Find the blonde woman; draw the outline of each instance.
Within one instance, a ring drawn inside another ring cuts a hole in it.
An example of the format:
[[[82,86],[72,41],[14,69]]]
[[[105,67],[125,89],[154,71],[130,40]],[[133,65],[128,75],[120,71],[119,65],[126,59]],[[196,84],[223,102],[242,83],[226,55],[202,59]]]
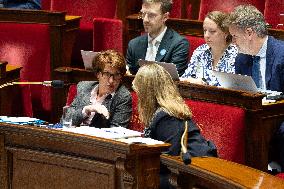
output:
[[[162,67],[156,64],[149,64],[141,67],[138,71],[133,82],[133,88],[138,97],[138,107],[139,117],[146,127],[145,132],[145,137],[149,137],[158,140],[171,143],[171,146],[167,152],[170,155],[180,155],[181,151],[181,139],[185,129],[186,122],[188,126],[187,132],[188,138],[186,146],[190,156],[217,156],[217,151],[214,144],[204,138],[200,133],[200,131],[191,119],[192,117],[191,111],[185,103],[171,77],[169,73]],[[161,166],[161,188],[168,188],[169,184],[167,178],[168,174],[168,170]]]

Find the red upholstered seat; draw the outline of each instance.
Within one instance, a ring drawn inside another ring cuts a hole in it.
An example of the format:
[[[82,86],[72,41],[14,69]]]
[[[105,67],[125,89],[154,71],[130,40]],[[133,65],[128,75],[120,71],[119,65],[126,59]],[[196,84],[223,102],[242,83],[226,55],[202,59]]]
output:
[[[67,96],[66,105],[67,106],[68,106],[72,103],[74,99],[77,94],[77,85],[75,84],[71,84],[73,85],[70,85]]]
[[[113,49],[119,51],[119,52],[123,52],[123,26],[122,21],[117,19],[101,18],[94,18],[93,23],[93,37],[94,35],[93,42],[93,51],[96,51],[95,52],[109,49]]]
[[[94,50],[93,45],[93,40],[99,40],[104,36],[98,35],[95,32],[93,36],[93,18],[115,18],[117,0],[100,1],[94,0],[84,1],[86,0],[51,0],[51,11],[65,11],[69,15],[73,15],[82,16],[80,23],[80,30],[76,41],[74,45],[72,59],[72,65],[78,66],[79,65],[83,66],[80,50]],[[95,46],[96,51],[100,51],[105,49],[100,49]],[[117,29],[117,25],[115,25],[113,29]],[[117,41],[112,43],[119,43]],[[114,30],[109,29],[113,32]]]
[[[284,179],[284,173],[280,173],[276,175],[278,177],[282,179]]]
[[[174,1],[173,2],[172,11],[170,13],[170,17],[173,18],[181,18],[182,12],[182,0],[176,0]]]
[[[139,119],[138,109],[137,108],[138,102],[138,98],[136,93],[135,92],[131,92],[132,98],[132,117],[130,121],[129,129],[130,129],[138,131],[143,132],[145,127],[141,122]]]
[[[219,157],[224,159],[243,164],[245,163],[245,156],[244,152],[245,146],[245,110],[240,108],[231,106],[212,103],[207,102],[197,101],[186,99],[186,102],[189,106],[192,112],[193,116],[193,120],[196,122],[205,138],[213,141],[217,147]]]
[[[192,55],[194,50],[201,45],[205,43],[205,41],[203,37],[200,37],[187,35],[185,37],[187,38],[190,44],[189,55],[189,61]]]
[[[264,0],[225,0],[227,1],[221,0],[214,0],[216,1],[208,0],[201,0],[200,4],[199,19],[200,20],[204,20],[205,17],[207,13],[211,11],[218,10],[222,11],[229,12],[235,7],[242,4],[249,4],[253,5],[259,9],[263,14],[264,10],[265,2]]]
[[[266,0],[265,3],[264,15],[267,23],[273,27],[274,28],[276,28],[279,23],[280,25],[280,13],[284,14],[284,1],[282,0]],[[283,30],[283,25],[282,28]],[[283,22],[282,24],[284,24]]]
[[[50,46],[50,37],[49,26],[44,24],[30,24],[10,23],[0,22],[0,59],[7,61],[12,65],[21,66],[24,68],[21,71],[21,79],[28,81],[41,81],[50,80],[50,67],[51,63]],[[31,90],[32,106],[34,112],[34,116],[41,118],[48,112],[51,111],[51,89],[40,85],[30,85]]]

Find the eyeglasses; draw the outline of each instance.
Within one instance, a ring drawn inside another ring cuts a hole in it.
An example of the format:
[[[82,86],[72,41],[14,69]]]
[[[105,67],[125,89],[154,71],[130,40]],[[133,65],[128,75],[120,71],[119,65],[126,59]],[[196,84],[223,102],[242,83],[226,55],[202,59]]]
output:
[[[143,12],[141,11],[137,14],[139,14],[138,17],[140,19],[144,19],[146,16],[147,15],[149,20],[152,20],[156,18],[159,14],[157,14],[149,12]]]
[[[111,77],[113,77],[114,80],[118,80],[121,79],[122,75],[119,73],[111,74],[113,73],[105,72],[101,72],[102,76],[108,79]]]

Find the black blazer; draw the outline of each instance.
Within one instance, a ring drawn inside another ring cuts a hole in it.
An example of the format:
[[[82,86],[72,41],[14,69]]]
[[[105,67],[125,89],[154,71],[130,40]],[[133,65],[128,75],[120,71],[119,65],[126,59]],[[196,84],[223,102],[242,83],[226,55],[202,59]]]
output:
[[[145,136],[158,140],[166,142],[171,144],[171,147],[165,153],[175,156],[180,155],[181,149],[181,138],[185,128],[185,121],[172,116],[162,110],[158,110],[155,115],[149,127],[145,131]],[[217,150],[215,146],[211,141],[207,141],[201,134],[199,129],[196,125],[192,120],[188,120],[189,125],[188,126],[188,140],[187,147],[189,152],[191,156],[195,157],[200,156],[217,156]]]
[[[155,60],[161,62],[174,63],[176,66],[180,77],[182,75],[187,67],[188,61],[189,43],[187,39],[181,36],[173,30],[168,28],[165,33],[163,37],[156,56]],[[131,74],[136,74],[139,68],[137,61],[140,59],[145,59],[148,45],[148,33],[133,39],[129,42],[127,51],[126,60],[130,70]]]

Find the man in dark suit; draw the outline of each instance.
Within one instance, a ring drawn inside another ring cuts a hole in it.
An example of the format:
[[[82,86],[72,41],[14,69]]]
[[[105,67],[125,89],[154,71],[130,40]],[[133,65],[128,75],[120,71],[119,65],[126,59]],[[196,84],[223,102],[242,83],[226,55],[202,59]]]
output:
[[[129,70],[131,74],[136,74],[139,68],[137,61],[141,59],[152,61],[157,61],[161,62],[174,63],[176,66],[180,77],[184,72],[187,67],[188,59],[189,44],[187,40],[183,37],[173,30],[166,27],[165,22],[169,17],[169,13],[172,7],[172,0],[143,0],[142,8],[140,12],[140,16],[143,20],[143,23],[146,34],[143,35],[131,40],[128,45],[126,59]]]
[[[284,42],[267,35],[267,27],[264,18],[263,14],[253,6],[249,5],[240,5],[231,12],[227,22],[229,25],[229,31],[233,38],[233,42],[238,46],[240,53],[236,59],[235,65],[235,69],[237,74],[249,75],[252,76],[258,87],[262,89],[267,89],[276,91],[280,91],[284,92]]]

